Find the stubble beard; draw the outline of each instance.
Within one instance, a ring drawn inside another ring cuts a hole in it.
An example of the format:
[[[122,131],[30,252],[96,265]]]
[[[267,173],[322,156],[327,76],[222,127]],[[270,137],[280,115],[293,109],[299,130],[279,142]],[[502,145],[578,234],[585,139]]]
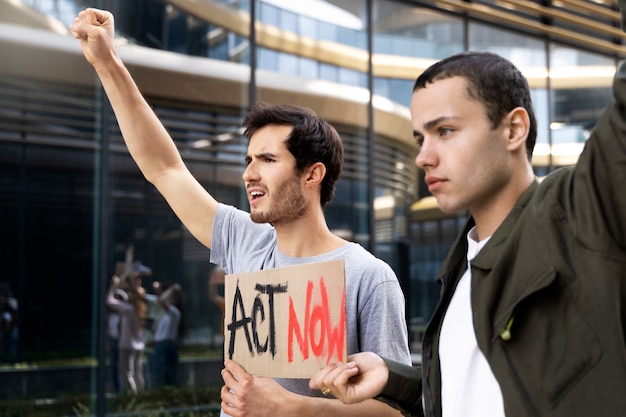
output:
[[[270,207],[264,211],[258,210],[252,210],[250,214],[251,220],[256,223],[269,223],[275,226],[282,223],[290,223],[303,217],[307,210],[305,198],[300,187],[299,178],[297,176],[284,182],[270,195]]]

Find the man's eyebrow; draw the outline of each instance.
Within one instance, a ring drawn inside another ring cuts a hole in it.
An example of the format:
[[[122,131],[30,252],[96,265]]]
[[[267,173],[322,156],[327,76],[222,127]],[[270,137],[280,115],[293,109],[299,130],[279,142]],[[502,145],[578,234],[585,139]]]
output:
[[[273,153],[269,152],[261,152],[263,153],[256,154],[255,153],[254,158],[259,159],[275,159],[276,157],[277,156]],[[245,156],[245,161],[249,163],[250,162],[252,161],[253,157],[248,154],[248,155]]]
[[[424,125],[424,130],[429,130],[433,128],[443,122],[454,119],[456,117],[442,116],[427,122]],[[417,136],[422,135],[422,133],[418,131],[414,130],[413,133],[413,137]]]

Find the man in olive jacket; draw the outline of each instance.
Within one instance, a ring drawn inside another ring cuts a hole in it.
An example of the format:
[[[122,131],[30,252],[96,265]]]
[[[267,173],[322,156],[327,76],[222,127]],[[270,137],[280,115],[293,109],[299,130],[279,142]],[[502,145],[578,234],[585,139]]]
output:
[[[531,158],[537,132],[527,81],[511,63],[494,54],[471,51],[453,56],[434,64],[416,80],[411,106],[414,134],[420,148],[415,163],[425,171],[425,180],[443,212],[470,210],[471,218],[449,253],[438,278],[442,296],[425,334],[423,345],[423,369],[407,367],[366,352],[349,357],[350,363],[324,368],[314,376],[309,384],[350,404],[372,396],[395,404],[409,414],[443,417],[614,416],[626,415],[626,68],[622,65],[614,78],[613,99],[601,117],[575,166],[559,169],[540,182],[533,175]],[[619,2],[623,11],[626,0]]]

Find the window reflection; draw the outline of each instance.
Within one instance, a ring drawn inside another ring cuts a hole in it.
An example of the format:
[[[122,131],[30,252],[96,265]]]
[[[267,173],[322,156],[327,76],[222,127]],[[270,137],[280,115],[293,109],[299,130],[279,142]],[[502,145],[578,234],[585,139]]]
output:
[[[611,91],[612,78],[616,70],[616,64],[613,59],[551,42],[549,50],[550,56],[551,109],[551,122],[550,126],[551,136],[550,146],[544,152],[549,153],[551,165],[555,167],[575,164],[586,140],[594,127],[600,115],[612,98]]]

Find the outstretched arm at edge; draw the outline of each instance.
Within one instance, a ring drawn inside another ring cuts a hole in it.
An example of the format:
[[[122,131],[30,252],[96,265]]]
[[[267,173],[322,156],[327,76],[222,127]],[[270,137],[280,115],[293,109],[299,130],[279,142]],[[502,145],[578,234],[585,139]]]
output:
[[[330,390],[331,394],[346,404],[353,404],[373,398],[386,403],[402,411],[404,415],[423,416],[421,368],[408,365],[384,358],[372,352],[361,352],[348,356],[348,363],[340,363],[322,368],[310,379],[309,386],[313,389]]]

